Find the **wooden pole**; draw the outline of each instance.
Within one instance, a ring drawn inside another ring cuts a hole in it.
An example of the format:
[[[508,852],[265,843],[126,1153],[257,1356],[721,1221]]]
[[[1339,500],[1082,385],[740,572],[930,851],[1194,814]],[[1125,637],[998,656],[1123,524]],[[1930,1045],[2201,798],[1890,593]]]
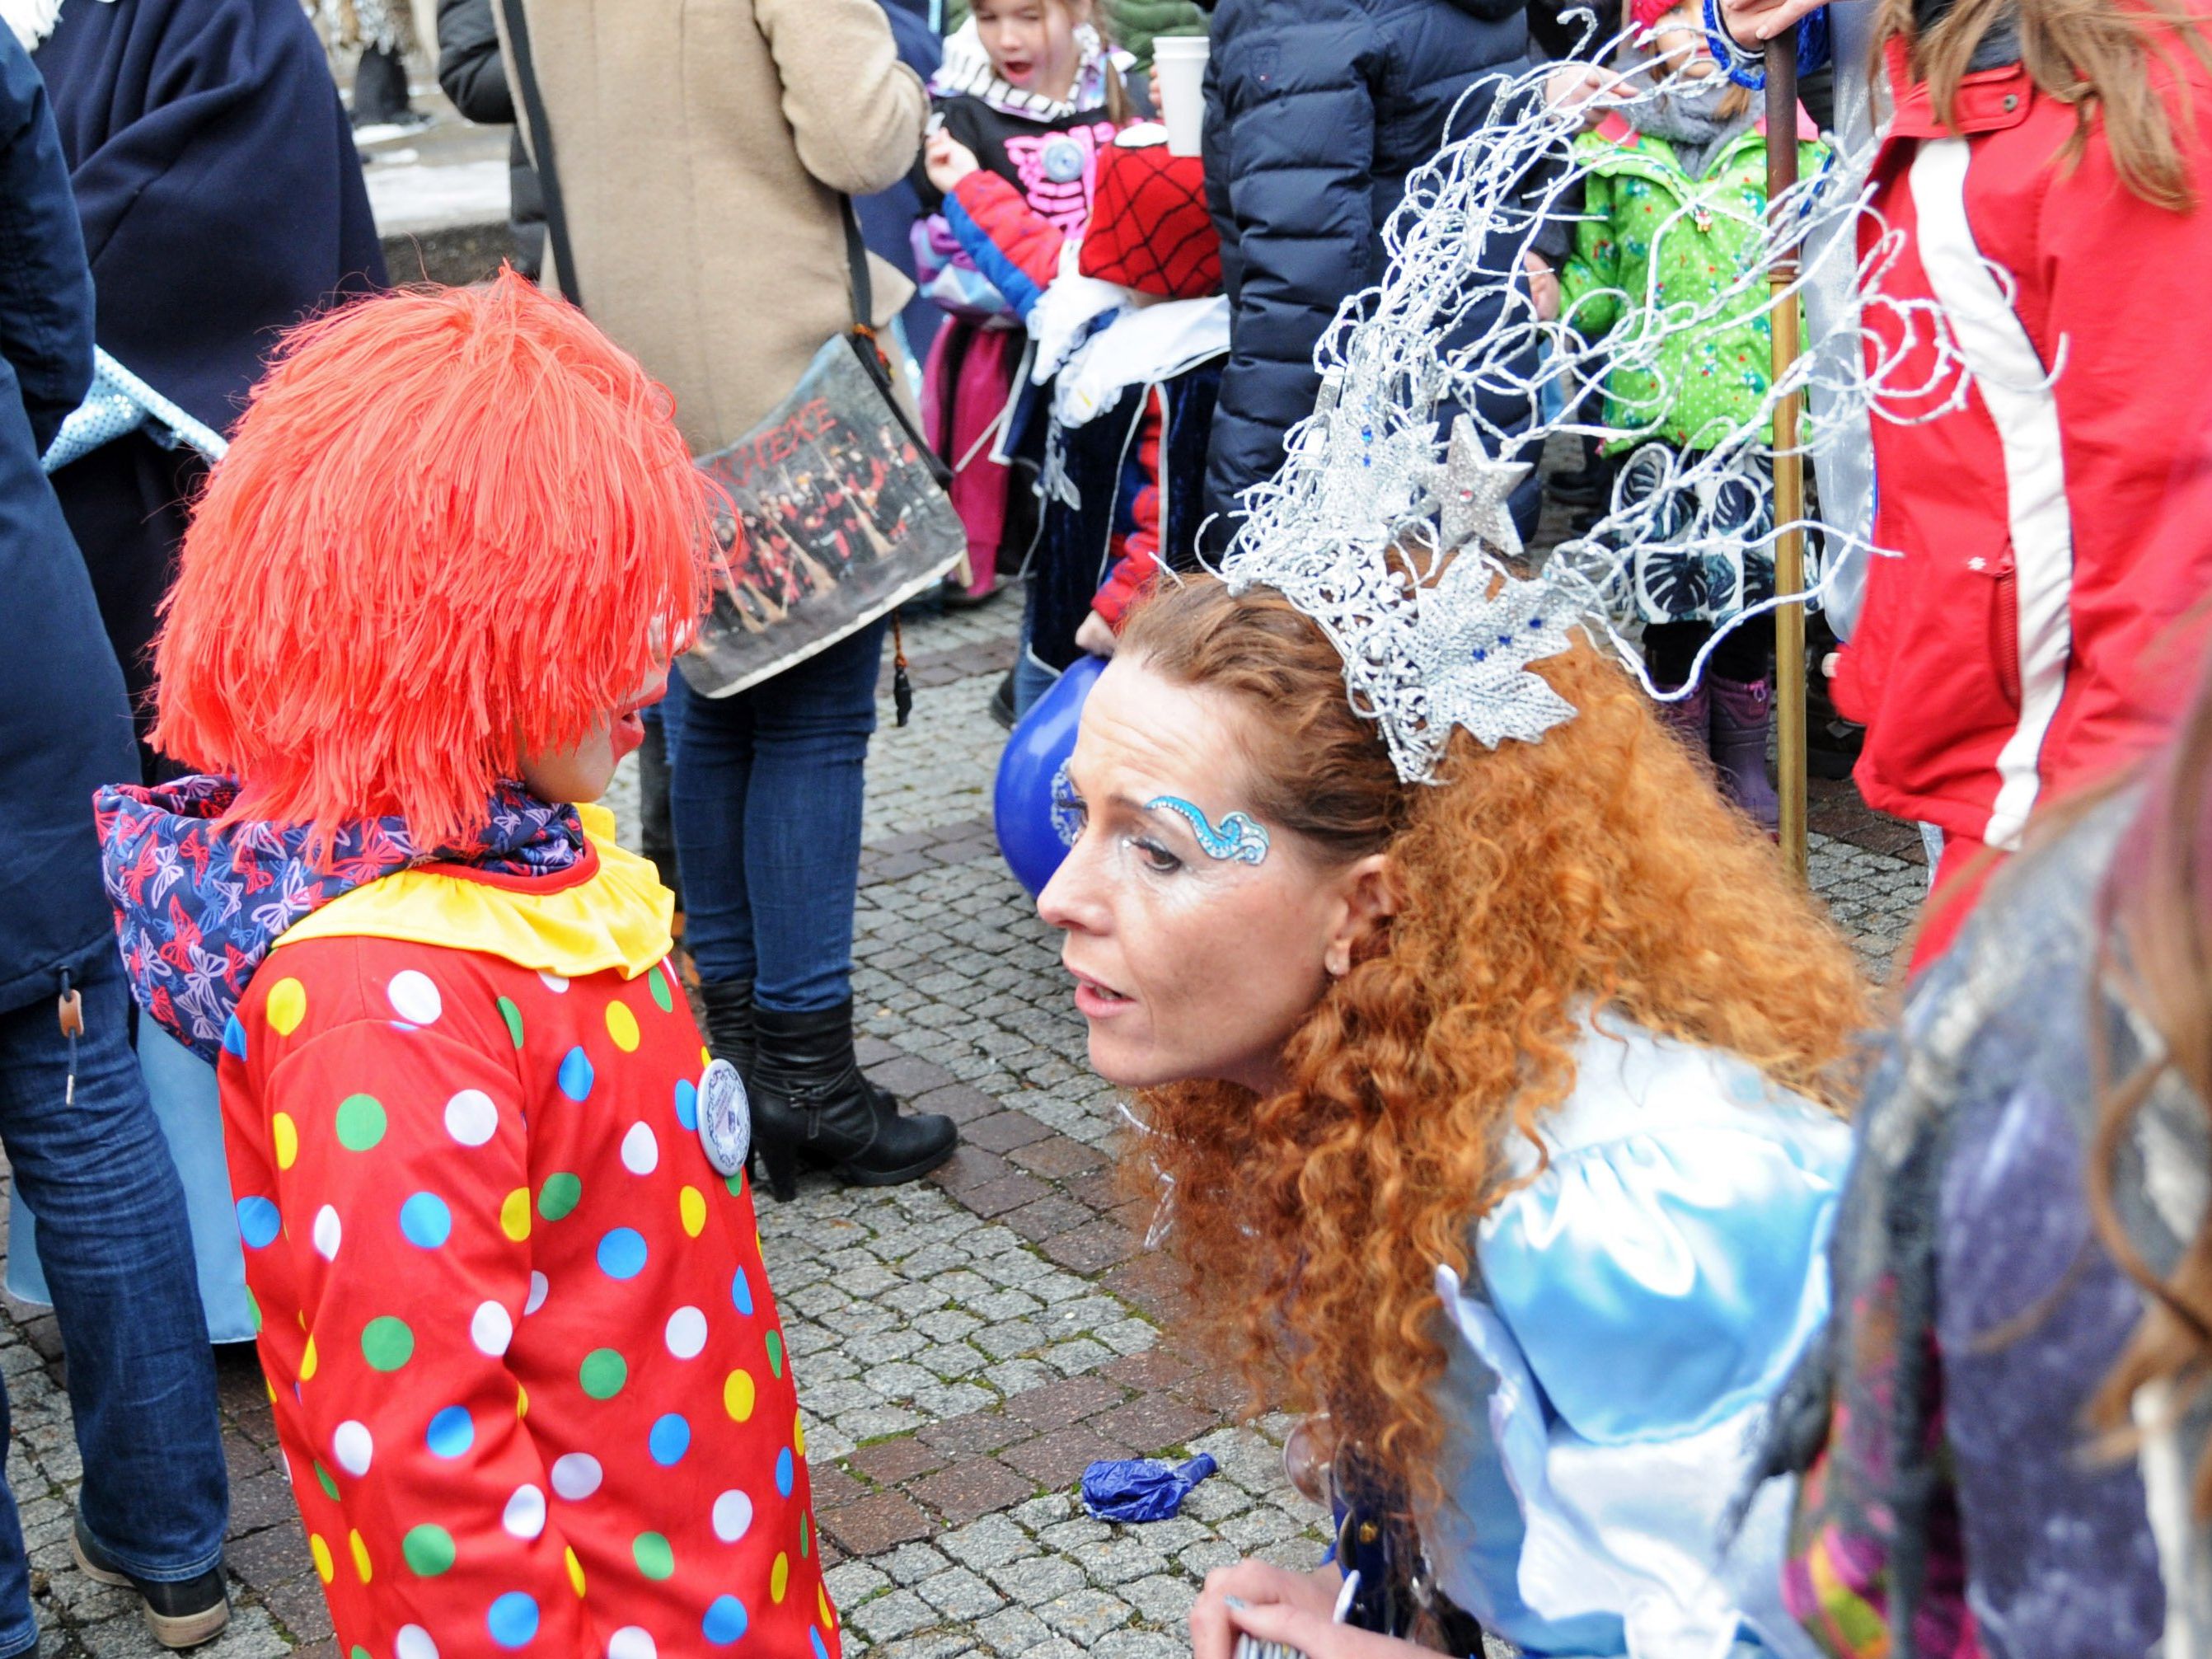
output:
[[[1802,605],[1785,604],[1776,611],[1778,791],[1780,801],[1779,843],[1788,866],[1802,881],[1808,877],[1805,612]],[[1799,450],[1802,416],[1801,395],[1793,393],[1780,401],[1774,417],[1776,522],[1788,526],[1777,538],[1774,552],[1777,594],[1786,597],[1803,592],[1803,519],[1805,501],[1803,458]],[[1786,31],[1765,47],[1766,161],[1770,216],[1783,212],[1783,198],[1798,181],[1796,31]],[[1778,384],[1800,356],[1800,306],[1794,297],[1775,306],[1771,313],[1772,375]],[[1778,246],[1770,279],[1771,293],[1781,296],[1797,278],[1799,247],[1793,235]]]

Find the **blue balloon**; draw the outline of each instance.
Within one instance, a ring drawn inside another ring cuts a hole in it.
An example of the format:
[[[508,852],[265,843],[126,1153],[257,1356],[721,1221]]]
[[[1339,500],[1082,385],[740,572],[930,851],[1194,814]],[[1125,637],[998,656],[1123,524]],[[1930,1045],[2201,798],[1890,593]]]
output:
[[[1071,665],[1017,724],[1001,756],[994,786],[994,812],[996,832],[1001,852],[1018,883],[1033,897],[1042,891],[1065,857],[1073,836],[1066,825],[1054,820],[1055,781],[1075,745],[1081,713],[1091,689],[1107,665],[1106,659],[1085,654]]]

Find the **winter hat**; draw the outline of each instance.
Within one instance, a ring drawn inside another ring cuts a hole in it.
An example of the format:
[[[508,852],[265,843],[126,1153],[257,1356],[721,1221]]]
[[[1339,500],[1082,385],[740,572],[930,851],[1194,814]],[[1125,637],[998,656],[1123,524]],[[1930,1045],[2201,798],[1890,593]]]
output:
[[[1092,212],[1079,255],[1079,274],[1164,299],[1200,298],[1219,292],[1221,279],[1219,238],[1206,202],[1203,162],[1198,157],[1178,157],[1169,153],[1164,127],[1146,123],[1127,130],[1099,154]]]
[[[1639,38],[1650,32],[1662,17],[1680,8],[1684,0],[1630,0],[1630,20]]]

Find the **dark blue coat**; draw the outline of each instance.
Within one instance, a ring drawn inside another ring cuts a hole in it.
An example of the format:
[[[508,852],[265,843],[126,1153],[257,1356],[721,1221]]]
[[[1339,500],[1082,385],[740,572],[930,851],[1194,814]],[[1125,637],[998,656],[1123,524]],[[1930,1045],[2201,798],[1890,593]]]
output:
[[[50,92],[97,291],[97,343],[153,386],[219,433],[231,429],[280,332],[333,299],[381,288],[386,270],[350,130],[320,45],[297,0],[70,0],[34,58]],[[53,483],[90,573],[111,644],[143,719],[151,681],[148,652],[191,497],[204,474],[199,459],[133,433],[103,447],[58,472]],[[157,767],[149,749],[141,762],[149,778]]]
[[[112,922],[100,886],[91,803],[94,788],[137,770],[122,678],[104,635],[87,573],[38,459],[64,418],[82,398],[92,374],[94,297],[65,164],[40,76],[9,30],[0,26],[0,1012],[55,995],[62,969],[80,976],[88,963],[115,950]]]
[[[114,0],[112,4],[66,4],[35,60],[51,90],[98,292],[98,343],[152,386],[220,433],[231,428],[277,332],[336,296],[382,288],[386,271],[349,124],[319,43],[297,0]]]
[[[1210,196],[1223,240],[1224,285],[1233,301],[1232,344],[1210,447],[1206,492],[1208,511],[1228,512],[1238,495],[1280,467],[1285,430],[1312,410],[1319,385],[1312,352],[1344,299],[1377,281],[1382,270],[1381,228],[1402,199],[1407,176],[1443,147],[1455,102],[1478,79],[1528,68],[1525,0],[1218,0],[1206,80],[1206,160]],[[1480,120],[1480,101],[1471,99],[1458,131]]]
[[[912,177],[880,193],[857,198],[854,204],[867,247],[911,278],[916,274],[910,232],[924,210],[921,197]],[[942,63],[942,41],[929,24],[927,0],[879,0],[892,31],[900,60],[928,82]],[[900,313],[910,349],[919,361],[925,359],[945,315],[934,304],[917,295]]]

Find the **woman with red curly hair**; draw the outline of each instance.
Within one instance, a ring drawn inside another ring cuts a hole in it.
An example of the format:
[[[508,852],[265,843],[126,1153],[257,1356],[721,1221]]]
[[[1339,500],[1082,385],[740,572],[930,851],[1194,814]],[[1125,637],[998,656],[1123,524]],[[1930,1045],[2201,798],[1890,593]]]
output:
[[[1475,1625],[1547,1655],[1802,1651],[1778,1594],[1787,1492],[1770,1491],[1729,1530],[1765,1406],[1828,1311],[1820,1255],[1848,1154],[1838,1104],[1864,990],[1848,946],[1661,727],[1633,682],[1583,640],[1532,666],[1573,715],[1532,743],[1452,732],[1433,781],[1402,781],[1376,725],[1353,711],[1337,647],[1278,591],[1203,579],[1166,591],[1135,614],[1088,704],[1067,777],[1083,828],[1039,908],[1061,930],[1097,1070],[1134,1090],[1147,1127],[1130,1161],[1141,1186],[1161,1188],[1194,1297],[1255,1382],[1328,1414],[1293,1440],[1322,1447],[1342,1526],[1334,1560],[1311,1577],[1257,1561],[1213,1574],[1191,1618],[1198,1659],[1228,1659],[1239,1631],[1326,1659],[1405,1653],[1407,1637],[1456,1654],[1480,1653]]]
[[[367,301],[289,335],[197,507],[158,650],[158,745],[206,775],[103,792],[99,815],[127,972],[149,1016],[218,1066],[230,1173],[278,1433],[342,1650],[411,1659],[513,1650],[613,1659],[716,1650],[750,1632],[759,1650],[826,1658],[838,1640],[815,1548],[797,1407],[744,1175],[743,1097],[726,1065],[710,1065],[668,958],[672,897],[593,806],[702,608],[713,506],[659,386],[573,309],[508,272],[485,289],[412,292]]]

